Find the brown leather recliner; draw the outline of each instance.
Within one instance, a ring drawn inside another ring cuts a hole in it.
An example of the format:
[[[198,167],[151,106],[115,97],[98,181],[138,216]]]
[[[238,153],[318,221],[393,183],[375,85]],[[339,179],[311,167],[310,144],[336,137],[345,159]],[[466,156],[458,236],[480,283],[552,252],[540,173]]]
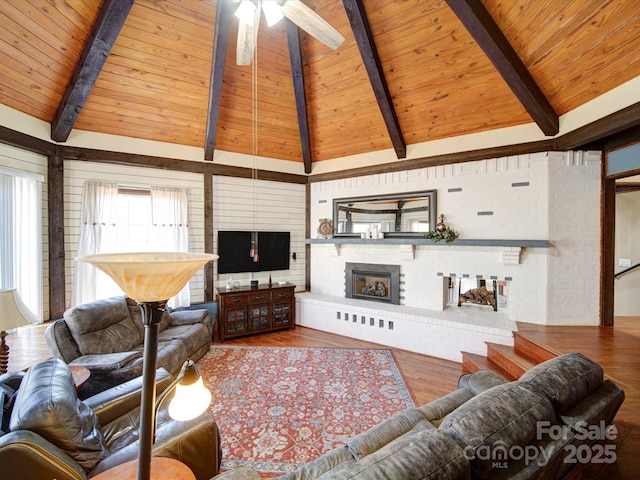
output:
[[[68,366],[60,359],[51,359],[33,366],[26,372],[8,373],[0,377],[0,400],[2,404],[2,430],[0,438],[0,467],[2,478],[31,480],[35,479],[84,480],[120,464],[136,459],[138,454],[138,422],[142,379],[139,377],[81,401],[77,398],[76,389]],[[153,449],[153,456],[174,458],[186,464],[193,472],[198,480],[208,480],[217,474],[221,459],[220,438],[216,423],[208,412],[193,420],[185,422],[174,421],[168,415],[165,408],[161,408],[157,416],[156,440]],[[163,369],[158,369],[158,392],[169,386],[172,377]]]

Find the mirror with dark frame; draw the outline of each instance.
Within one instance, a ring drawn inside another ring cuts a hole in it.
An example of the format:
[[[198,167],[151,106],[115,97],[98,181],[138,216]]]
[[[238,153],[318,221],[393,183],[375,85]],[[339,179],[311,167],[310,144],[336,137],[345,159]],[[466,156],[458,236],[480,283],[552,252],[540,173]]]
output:
[[[436,219],[436,190],[422,191],[396,194],[378,195],[333,199],[333,214],[334,236],[354,237],[373,230],[381,232],[384,237],[406,237],[423,236],[427,231],[435,229]]]

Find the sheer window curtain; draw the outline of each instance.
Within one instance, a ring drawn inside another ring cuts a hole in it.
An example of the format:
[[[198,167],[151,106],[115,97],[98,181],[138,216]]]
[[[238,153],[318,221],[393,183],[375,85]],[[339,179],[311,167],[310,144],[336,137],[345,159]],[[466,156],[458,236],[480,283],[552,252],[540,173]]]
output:
[[[36,317],[42,318],[42,179],[40,175],[0,173],[0,288],[16,288],[23,302]]]
[[[15,243],[13,234],[15,214],[14,209],[13,176],[0,174],[0,236],[0,289],[14,288],[14,283],[13,274],[15,261],[14,256],[14,248]]]
[[[162,252],[189,252],[188,237],[188,193],[187,189],[168,187],[151,187],[152,228],[151,243],[152,250]],[[170,308],[186,307],[190,305],[190,299],[189,282],[180,293],[167,303]]]
[[[118,185],[114,183],[91,181],[86,181],[83,190],[81,223],[78,247],[78,256],[102,253],[113,253],[117,251],[117,238],[116,231],[118,204]],[[122,293],[111,279],[88,263],[75,262],[75,272],[72,295],[72,305],[77,305],[96,300],[98,290],[102,296],[121,295]]]

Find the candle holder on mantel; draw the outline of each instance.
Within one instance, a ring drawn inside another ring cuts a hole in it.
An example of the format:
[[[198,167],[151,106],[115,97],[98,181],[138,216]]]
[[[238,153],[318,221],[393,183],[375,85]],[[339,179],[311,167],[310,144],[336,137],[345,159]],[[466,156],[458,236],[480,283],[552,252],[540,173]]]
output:
[[[448,228],[444,221],[445,217],[446,218],[444,214],[440,214],[439,219],[440,221],[436,224],[435,229],[436,231],[440,233],[444,233]]]
[[[436,243],[443,240],[447,243],[449,243],[456,239],[459,235],[457,231],[451,228],[444,222],[445,216],[444,214],[440,214],[439,219],[440,221],[435,225],[434,230],[431,230],[425,234],[425,238],[429,239]]]
[[[179,293],[196,271],[210,261],[218,260],[219,256],[214,254],[163,252],[159,253],[127,253],[90,255],[75,259],[80,262],[90,263],[111,277],[127,296],[135,300],[141,308],[142,320],[144,327],[143,378],[139,429],[138,480],[149,480],[151,471],[151,459],[155,421],[156,371],[159,324],[169,299]]]

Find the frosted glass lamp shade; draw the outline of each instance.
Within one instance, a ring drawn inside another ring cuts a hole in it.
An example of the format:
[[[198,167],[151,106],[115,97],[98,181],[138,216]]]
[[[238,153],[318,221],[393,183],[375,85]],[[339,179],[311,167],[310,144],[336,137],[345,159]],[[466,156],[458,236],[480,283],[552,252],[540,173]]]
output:
[[[166,300],[178,294],[196,272],[200,268],[210,261],[218,260],[219,256],[214,254],[198,253],[158,252],[148,253],[126,253],[100,254],[78,257],[76,261],[90,263],[111,277],[127,296],[141,303],[148,302],[156,302]]]
[[[170,416],[175,420],[180,421],[185,421],[193,419],[203,413],[209,406],[211,402],[212,396],[211,392],[204,386],[201,376],[195,383],[186,386],[179,383],[176,386],[175,397],[170,401],[168,411]]]

